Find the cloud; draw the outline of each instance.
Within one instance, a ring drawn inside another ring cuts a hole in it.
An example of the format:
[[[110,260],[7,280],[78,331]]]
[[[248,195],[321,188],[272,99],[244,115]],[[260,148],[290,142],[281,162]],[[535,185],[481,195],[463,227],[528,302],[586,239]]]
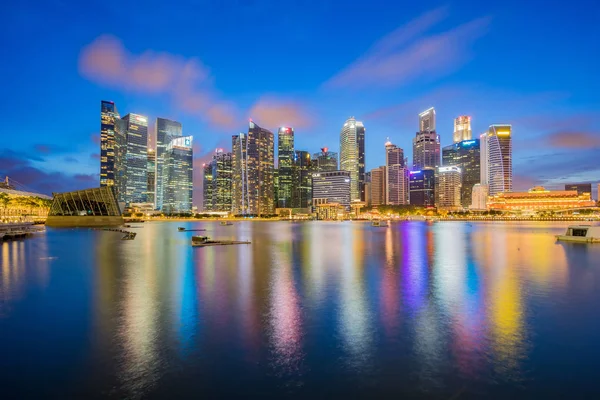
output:
[[[596,133],[584,132],[560,131],[558,132],[554,132],[547,136],[547,143],[552,147],[558,148],[579,149],[600,148],[600,134]]]
[[[314,122],[314,115],[305,109],[300,103],[289,101],[279,100],[273,97],[269,97],[259,99],[249,111],[249,117],[256,121],[259,125],[268,127],[291,126],[295,128],[306,128],[312,126]]]
[[[419,17],[389,34],[375,43],[367,53],[332,78],[323,85],[327,88],[387,87],[403,85],[414,79],[423,77],[434,78],[452,72],[469,60],[470,56],[470,48],[473,42],[486,33],[490,22],[490,18],[484,17],[467,22],[455,28],[439,34],[431,34],[427,36],[422,36],[427,30],[446,17],[446,10],[443,8],[434,10]]]
[[[167,53],[148,50],[140,54],[134,54],[128,51],[117,37],[107,35],[102,35],[82,49],[79,59],[79,70],[81,75],[95,83],[127,91],[152,94],[167,94],[176,106],[189,113],[193,113],[215,126],[231,129],[236,118],[235,108],[229,103],[221,99],[212,87],[212,79],[209,69],[197,58],[188,58]]]
[[[101,138],[99,134],[92,134],[90,137],[91,140],[94,144],[99,145],[100,145],[101,141]]]

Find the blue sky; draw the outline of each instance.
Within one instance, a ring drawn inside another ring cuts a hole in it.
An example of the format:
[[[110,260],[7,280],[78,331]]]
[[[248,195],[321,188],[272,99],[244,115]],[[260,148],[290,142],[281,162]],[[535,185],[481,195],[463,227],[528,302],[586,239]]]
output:
[[[383,164],[386,136],[412,156],[411,140],[417,128],[417,113],[433,105],[437,109],[437,128],[444,146],[451,143],[453,117],[464,114],[472,116],[474,133],[480,133],[493,123],[513,123],[515,187],[522,190],[539,183],[553,188],[569,181],[600,182],[600,27],[597,23],[600,6],[592,1],[570,1],[567,6],[550,5],[543,1],[510,1],[495,2],[463,1],[430,2],[350,1],[181,1],[176,3],[152,0],[143,2],[20,1],[5,6],[0,41],[4,61],[0,65],[4,96],[0,98],[3,144],[0,154],[0,176],[7,174],[32,189],[47,192],[97,186],[99,165],[99,100],[114,100],[122,114],[132,112],[181,120],[185,134],[195,135],[197,166],[207,159],[215,147],[230,147],[231,135],[247,129],[247,118],[275,131],[279,125],[295,126],[297,149],[315,152],[324,145],[336,151],[339,146],[339,129],[350,115],[362,120],[367,128],[367,169]],[[202,173],[195,171],[197,187]]]

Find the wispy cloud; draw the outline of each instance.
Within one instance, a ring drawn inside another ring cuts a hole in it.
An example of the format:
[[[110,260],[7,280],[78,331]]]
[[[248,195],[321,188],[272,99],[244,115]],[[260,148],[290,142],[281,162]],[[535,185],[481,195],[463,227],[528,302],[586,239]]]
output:
[[[326,82],[324,86],[328,88],[386,87],[402,85],[416,78],[426,76],[430,78],[438,77],[456,70],[470,59],[470,49],[474,41],[485,34],[490,24],[490,17],[483,17],[467,22],[453,29],[437,34],[426,34],[432,27],[443,20],[447,16],[447,11],[444,7],[427,13],[399,28],[378,41],[360,58]]]
[[[249,112],[249,116],[264,126],[268,127],[291,126],[297,128],[306,128],[313,125],[315,118],[314,114],[308,111],[304,106],[297,102],[289,101],[283,101],[279,99],[267,97],[263,97],[256,102]]]
[[[560,131],[549,134],[547,138],[549,145],[556,148],[569,149],[587,149],[600,148],[600,133],[569,131]]]

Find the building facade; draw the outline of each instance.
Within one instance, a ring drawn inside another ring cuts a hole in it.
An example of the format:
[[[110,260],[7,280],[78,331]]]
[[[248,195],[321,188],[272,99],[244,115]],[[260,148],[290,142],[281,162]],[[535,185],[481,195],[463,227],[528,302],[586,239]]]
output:
[[[419,132],[436,132],[436,113],[434,107],[432,107],[419,114]]]
[[[425,170],[410,171],[409,176],[410,200],[410,204],[416,206],[429,208],[435,206],[435,171],[432,169],[423,169]]]
[[[372,170],[371,171],[371,205],[374,206],[385,205],[386,203],[387,190],[386,183],[387,179],[386,166],[381,166]]]
[[[146,203],[152,203],[155,210],[156,206],[156,153],[154,149],[148,147],[147,160],[147,182]]]
[[[436,182],[436,187],[435,191],[437,200],[435,205],[439,208],[448,209],[457,209],[461,208],[461,184],[462,186],[461,168],[454,166],[450,166],[446,167],[439,167],[437,171]]]
[[[116,129],[115,125],[120,116],[114,102],[108,101],[101,101],[101,116],[100,139],[100,186],[111,186],[115,185],[115,164],[116,146],[117,146],[115,134]]]
[[[455,118],[454,122],[453,143],[459,143],[464,141],[468,141],[472,140],[471,120],[471,116],[460,116]]]
[[[305,151],[295,151],[293,163],[292,196],[291,208],[307,208],[312,206],[312,170],[311,157],[309,153]]]
[[[278,208],[292,208],[293,186],[293,167],[295,155],[294,150],[294,130],[290,127],[281,127],[278,131],[278,189],[277,196]]]
[[[167,146],[171,140],[182,136],[182,126],[180,122],[170,120],[163,118],[157,118],[156,121],[156,208],[160,210],[163,204],[163,199],[162,197],[164,189],[163,176],[164,154]]]
[[[507,124],[490,125],[487,135],[486,141],[487,149],[486,153],[487,159],[487,171],[488,177],[487,181],[489,188],[489,195],[493,196],[499,193],[512,192],[512,180],[513,176],[512,165],[512,126]]]
[[[442,166],[455,166],[460,167],[462,174],[461,204],[465,207],[469,207],[472,201],[472,194],[473,186],[481,182],[481,167],[480,142],[478,138],[473,140],[466,140],[447,146],[442,149]]]
[[[212,205],[213,211],[231,212],[232,206],[232,153],[226,152],[222,149],[218,148],[215,152],[212,162],[212,183],[213,187],[212,192]]]
[[[146,202],[146,196],[148,181],[147,175],[148,151],[148,124],[147,117],[140,115],[131,113],[126,115],[123,119],[126,138],[125,139],[126,146],[124,175],[125,179],[125,192],[123,193],[122,200],[127,206],[131,203],[142,203]]]
[[[483,184],[477,184],[473,186],[472,195],[472,202],[469,208],[473,210],[481,210],[479,211],[487,210],[488,186]]]
[[[250,120],[247,134],[241,133],[232,137],[232,210],[235,215],[271,215],[275,214],[274,193],[274,136],[272,132],[259,126]]]
[[[570,191],[574,190],[578,192],[579,195],[586,193],[592,193],[592,184],[590,183],[579,183],[577,184],[565,184],[565,191]]]
[[[329,171],[325,172],[313,173],[312,178],[312,190],[313,206],[315,207],[327,203],[331,204],[332,203],[339,204],[347,210],[349,210],[351,201],[351,172],[347,171]]]
[[[393,144],[388,140],[385,145],[386,155],[386,193],[385,204],[392,205],[404,205],[409,203],[409,171],[405,164],[404,153],[402,149]]]
[[[329,151],[327,147],[323,147],[325,148],[321,148],[321,152],[314,153],[312,159],[313,172],[317,172],[338,171],[338,153]]]
[[[171,139],[165,150],[163,168],[163,205],[162,210],[167,213],[176,213],[189,212],[192,210],[193,190],[193,159],[192,136],[184,136]]]
[[[498,193],[489,197],[487,206],[490,210],[511,211],[532,211],[555,210],[563,210],[584,208],[596,206],[596,202],[592,200],[591,193],[585,193],[579,194],[576,190],[566,191],[551,191],[547,190],[543,187],[535,187],[526,192],[514,192]]]
[[[203,164],[203,194],[202,211],[215,211],[213,205],[213,177],[214,159],[207,163]]]
[[[351,182],[351,200],[359,200],[364,201],[365,161],[365,128],[362,122],[356,121],[354,117],[350,117],[343,125],[340,135],[340,170],[346,171],[350,172]]]
[[[420,170],[428,168],[437,168],[440,164],[440,140],[439,136],[436,132],[436,126],[435,109],[431,108],[419,114],[419,131],[413,139],[413,170]]]

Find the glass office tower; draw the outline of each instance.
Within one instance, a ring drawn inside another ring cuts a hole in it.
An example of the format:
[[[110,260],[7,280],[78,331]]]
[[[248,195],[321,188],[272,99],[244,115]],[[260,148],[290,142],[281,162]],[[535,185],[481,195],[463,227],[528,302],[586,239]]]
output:
[[[163,190],[163,211],[167,213],[173,213],[190,212],[192,208],[193,182],[193,161],[192,136],[173,138],[166,147],[164,153],[163,176],[164,187]]]

